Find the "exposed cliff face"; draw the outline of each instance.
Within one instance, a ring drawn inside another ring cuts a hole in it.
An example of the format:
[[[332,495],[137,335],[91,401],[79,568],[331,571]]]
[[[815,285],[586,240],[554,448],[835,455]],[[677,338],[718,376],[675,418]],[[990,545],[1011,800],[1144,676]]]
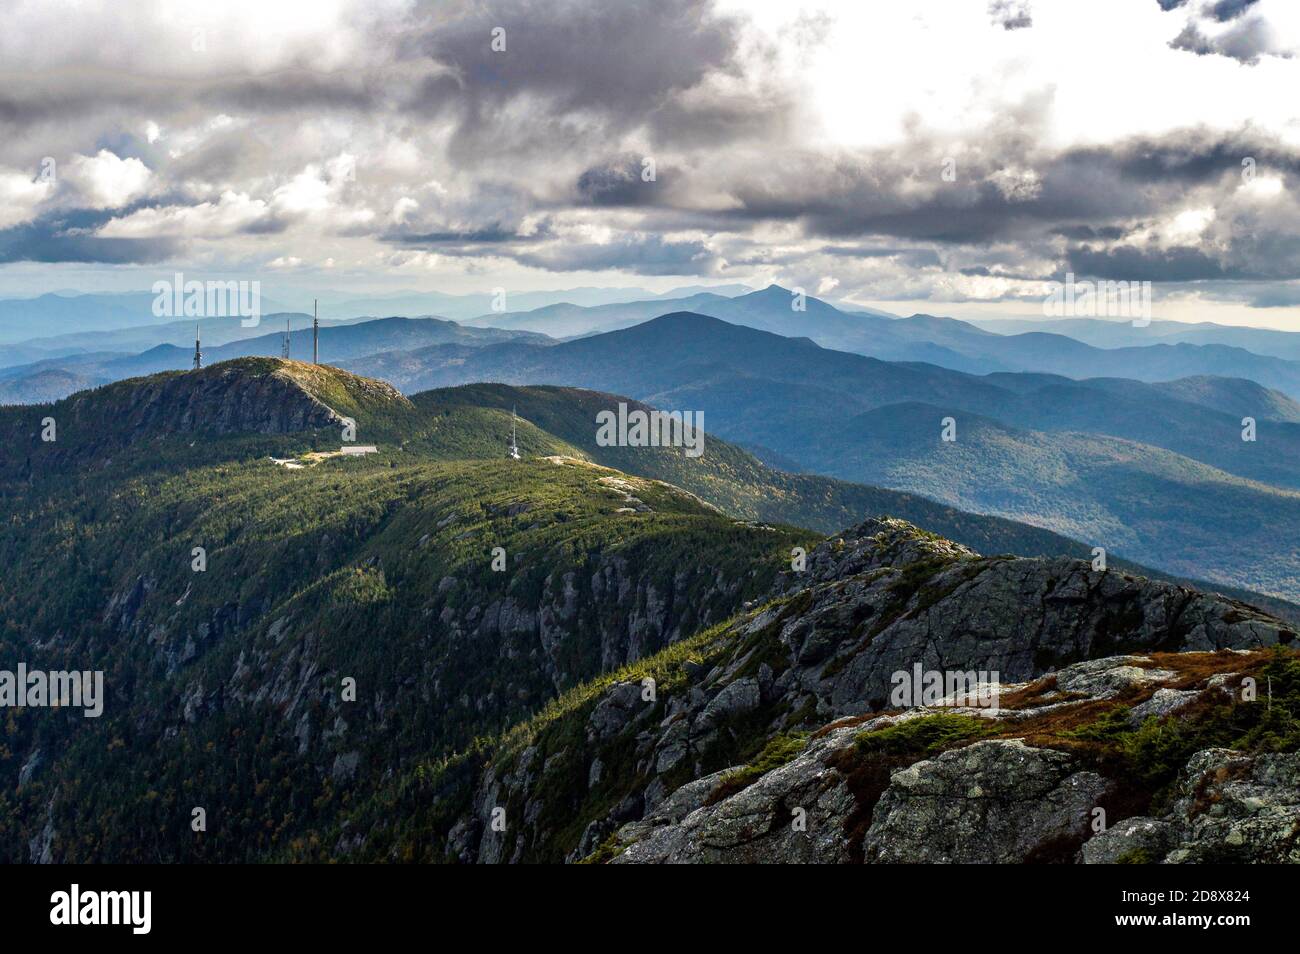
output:
[[[467,742],[451,734],[448,725],[493,726],[515,717],[580,681],[655,653],[681,637],[683,629],[728,618],[747,592],[747,579],[729,578],[706,563],[683,561],[671,579],[617,553],[596,553],[590,566],[579,569],[561,566],[545,577],[539,592],[482,593],[469,581],[444,575],[432,600],[387,618],[418,646],[419,652],[401,651],[402,686],[416,687],[428,720],[443,738]],[[334,687],[355,669],[322,648],[313,616],[293,606],[262,629],[216,680],[211,672],[195,677],[183,691],[185,720],[192,722],[225,706],[237,717],[238,706],[273,706],[286,732],[293,731],[301,755],[329,753],[328,761],[352,744],[333,737],[328,729],[352,708],[353,735],[381,750],[387,721],[410,707],[403,690],[384,692],[389,699],[368,712],[344,705]],[[158,641],[159,660],[176,667],[191,661],[196,639],[188,635],[178,640]],[[197,643],[203,648],[213,637],[205,627]],[[419,621],[436,621],[424,636]],[[232,607],[231,623],[241,614]]]
[[[1204,650],[1268,645],[1294,638],[1288,627],[1248,606],[1174,585],[1091,569],[1090,563],[1067,559],[982,558],[955,543],[925,534],[898,520],[872,520],[818,547],[810,557],[808,572],[814,584],[798,593],[795,614],[785,609],[779,640],[790,652],[790,667],[781,677],[782,690],[802,693],[817,699],[819,714],[831,717],[884,709],[893,673],[921,664],[924,670],[973,670],[999,673],[1004,681],[1017,682],[1073,662],[1136,650]],[[792,573],[786,586],[802,584]]]
[[[897,521],[870,521],[811,553],[804,586],[790,573],[783,599],[693,643],[690,656],[655,669],[652,700],[638,677],[616,684],[533,731],[514,736],[488,763],[447,838],[446,852],[463,861],[577,860],[593,854],[625,861],[1011,861],[1075,859],[1093,829],[1094,809],[1110,813],[1110,822],[1152,811],[1156,790],[1173,784],[1171,777],[1134,779],[1124,768],[1119,745],[1134,745],[1146,719],[1198,717],[1186,738],[1209,743],[1223,736],[1205,729],[1206,714],[1245,733],[1264,709],[1241,701],[1243,681],[1269,666],[1267,648],[1294,639],[1285,625],[1238,603],[1160,583],[1097,571],[1081,561],[984,558]],[[1175,807],[1140,823],[1160,833],[1149,840],[1171,853],[1217,851],[1190,841],[1249,837],[1252,844],[1275,844],[1284,825],[1298,821],[1293,796],[1275,797],[1294,768],[1280,755],[1260,770],[1252,791],[1268,789],[1272,815],[1261,831],[1201,825]],[[892,675],[922,669],[997,672],[1001,685],[998,708],[913,708],[872,717],[888,705]],[[509,821],[504,831],[491,825],[495,811]]]

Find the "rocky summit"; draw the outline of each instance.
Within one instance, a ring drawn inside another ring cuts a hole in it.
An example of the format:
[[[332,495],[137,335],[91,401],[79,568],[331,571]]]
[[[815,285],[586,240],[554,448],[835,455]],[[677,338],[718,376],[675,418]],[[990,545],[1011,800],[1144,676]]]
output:
[[[504,735],[480,760],[476,776],[456,790],[446,769],[423,788],[443,800],[445,857],[465,862],[610,861],[617,863],[1296,861],[1300,806],[1294,717],[1300,700],[1300,667],[1285,648],[1296,636],[1289,626],[1233,600],[1065,560],[985,557],[898,520],[876,519],[826,541],[809,554],[805,570],[784,575],[772,600],[605,681],[570,693],[540,717]],[[924,670],[997,672],[996,706],[975,706],[953,697],[900,709],[890,705],[891,687],[919,663]]]

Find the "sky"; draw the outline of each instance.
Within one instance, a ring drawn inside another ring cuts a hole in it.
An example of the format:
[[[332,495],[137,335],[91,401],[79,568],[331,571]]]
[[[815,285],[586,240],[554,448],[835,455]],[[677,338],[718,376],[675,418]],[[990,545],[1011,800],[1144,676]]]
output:
[[[799,4],[788,0],[412,3],[407,0],[0,2],[0,298],[47,292],[143,290],[180,270],[188,277],[260,280],[268,297],[325,288],[371,294],[411,289],[457,293],[628,285],[659,291],[686,284],[778,284],[899,314],[1042,317],[1046,282],[1077,278],[1151,283],[1157,318],[1300,328],[1300,4],[1292,0],[944,0]]]

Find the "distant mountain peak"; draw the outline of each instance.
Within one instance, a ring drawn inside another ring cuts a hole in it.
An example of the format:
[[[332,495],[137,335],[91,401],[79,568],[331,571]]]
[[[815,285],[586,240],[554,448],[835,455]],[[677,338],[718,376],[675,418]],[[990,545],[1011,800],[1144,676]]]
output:
[[[690,311],[678,311],[662,315],[631,327],[584,340],[593,341],[600,339],[616,340],[616,336],[629,335],[638,338],[659,335],[688,335],[691,343],[697,347],[709,339],[725,338],[729,341],[774,345],[779,347],[802,346],[821,348],[813,340],[805,336],[792,336],[779,334],[748,325]]]
[[[681,322],[696,322],[728,324],[720,319],[696,312],[686,311],[674,311],[654,318],[642,324]]]

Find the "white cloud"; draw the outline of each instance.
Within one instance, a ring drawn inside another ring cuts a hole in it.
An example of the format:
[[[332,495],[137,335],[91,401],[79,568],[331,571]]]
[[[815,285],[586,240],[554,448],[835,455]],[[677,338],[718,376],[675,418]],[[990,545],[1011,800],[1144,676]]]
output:
[[[102,149],[93,157],[76,154],[67,165],[67,177],[82,195],[88,207],[98,209],[120,208],[146,192],[152,173],[137,157],[123,159],[107,149]]]
[[[377,220],[376,212],[366,205],[362,194],[352,188],[356,179],[357,158],[349,153],[341,153],[322,164],[310,164],[287,183],[274,190],[269,203],[273,211],[291,218],[311,222],[314,227],[342,231],[363,227]]]
[[[276,208],[294,214],[324,211],[330,207],[331,186],[321,175],[318,167],[312,166],[296,175],[290,182],[276,189],[273,194],[272,201]]]
[[[19,172],[0,169],[0,229],[13,227],[31,221],[36,215],[38,206],[53,192],[54,186],[52,181],[33,181],[32,176]]]
[[[402,196],[394,205],[390,214],[390,220],[396,224],[404,224],[408,219],[419,207],[419,202],[408,196]]]
[[[193,206],[176,206],[140,209],[125,217],[113,218],[97,231],[99,236],[109,238],[186,237],[218,238],[236,235],[268,216],[269,210],[266,202],[243,194],[228,191],[222,194],[217,202],[203,202]]]

